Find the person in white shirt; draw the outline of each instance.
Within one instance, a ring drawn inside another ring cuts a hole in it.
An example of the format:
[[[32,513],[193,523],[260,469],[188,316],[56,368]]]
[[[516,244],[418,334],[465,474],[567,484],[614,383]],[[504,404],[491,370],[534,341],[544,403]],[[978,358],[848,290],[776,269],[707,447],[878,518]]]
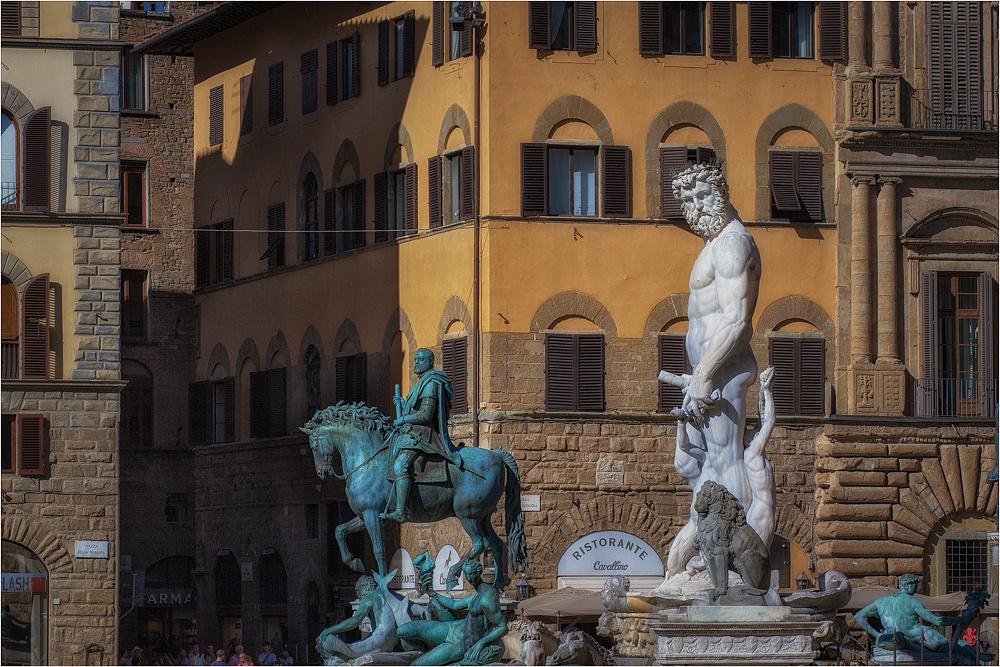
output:
[[[263,665],[272,665],[277,663],[277,657],[271,650],[270,642],[265,640],[263,644],[261,653],[258,656],[258,664]]]

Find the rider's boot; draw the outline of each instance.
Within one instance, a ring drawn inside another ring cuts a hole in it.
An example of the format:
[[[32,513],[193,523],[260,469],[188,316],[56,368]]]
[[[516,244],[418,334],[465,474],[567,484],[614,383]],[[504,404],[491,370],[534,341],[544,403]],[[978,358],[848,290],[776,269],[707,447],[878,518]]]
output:
[[[396,507],[393,512],[386,514],[380,514],[380,517],[388,520],[395,521],[399,523],[405,523],[407,518],[406,507],[411,481],[406,474],[395,481],[396,499]]]

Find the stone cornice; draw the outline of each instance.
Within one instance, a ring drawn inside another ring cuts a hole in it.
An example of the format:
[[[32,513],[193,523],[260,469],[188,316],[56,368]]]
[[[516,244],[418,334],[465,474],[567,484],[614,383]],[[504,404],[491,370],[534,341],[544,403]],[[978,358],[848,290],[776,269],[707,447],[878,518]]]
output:
[[[87,40],[67,38],[42,38],[20,37],[4,37],[4,48],[31,48],[54,49],[65,49],[89,51],[119,51],[128,46],[129,42],[122,40]]]
[[[3,381],[3,392],[18,391],[112,391],[119,392],[127,385],[127,381],[117,380],[43,380],[21,379],[8,379]]]
[[[844,147],[854,149],[868,149],[878,147],[887,147],[917,149],[954,149],[971,150],[997,146],[998,134],[995,130],[940,130],[908,128],[862,127],[849,127],[844,129],[838,143]]]
[[[956,161],[948,161],[932,163],[909,162],[901,160],[849,160],[845,164],[844,171],[852,176],[911,177],[979,179],[997,179],[1000,163],[995,162],[980,164]]]
[[[8,211],[3,213],[3,224],[34,224],[71,225],[99,225],[122,226],[127,217],[126,214],[102,214],[50,212]]]

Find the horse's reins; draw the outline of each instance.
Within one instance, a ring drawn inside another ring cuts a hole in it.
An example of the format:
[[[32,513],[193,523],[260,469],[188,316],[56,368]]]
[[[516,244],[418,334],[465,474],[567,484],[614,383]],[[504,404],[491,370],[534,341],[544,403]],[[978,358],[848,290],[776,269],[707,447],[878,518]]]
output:
[[[373,460],[382,452],[388,449],[389,445],[383,442],[383,445],[375,451],[364,461],[354,469],[343,475],[337,474],[332,463],[330,465],[331,472],[336,479],[345,481],[349,479],[351,476]],[[327,436],[323,436],[325,440]]]

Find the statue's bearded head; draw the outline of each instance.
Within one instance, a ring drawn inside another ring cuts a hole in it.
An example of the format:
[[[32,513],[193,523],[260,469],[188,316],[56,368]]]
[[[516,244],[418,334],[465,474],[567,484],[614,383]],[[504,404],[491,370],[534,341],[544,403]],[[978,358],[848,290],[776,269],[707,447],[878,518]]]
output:
[[[672,190],[674,197],[681,201],[686,219],[693,231],[706,238],[713,238],[728,222],[728,185],[719,167],[713,164],[700,164],[692,166],[677,174],[672,181]]]
[[[433,368],[434,364],[434,355],[432,351],[426,348],[421,348],[414,354],[414,373],[419,376]]]

